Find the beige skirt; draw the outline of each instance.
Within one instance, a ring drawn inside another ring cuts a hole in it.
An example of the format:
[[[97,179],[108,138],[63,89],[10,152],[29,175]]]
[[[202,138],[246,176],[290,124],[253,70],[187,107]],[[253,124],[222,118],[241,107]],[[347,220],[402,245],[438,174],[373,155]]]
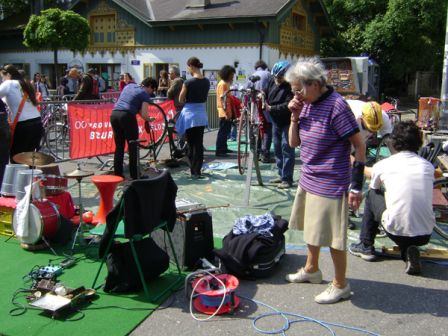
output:
[[[330,198],[308,193],[299,186],[297,190],[292,209],[289,225],[291,229],[304,230],[304,239],[307,244],[314,246],[328,246],[334,249],[341,250],[346,250],[347,238],[348,212],[348,202],[346,194],[341,198]]]

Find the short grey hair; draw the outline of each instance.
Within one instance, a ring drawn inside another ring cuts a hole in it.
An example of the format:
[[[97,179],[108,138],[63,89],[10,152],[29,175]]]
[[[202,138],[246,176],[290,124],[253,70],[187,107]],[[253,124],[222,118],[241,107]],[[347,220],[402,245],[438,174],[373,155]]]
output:
[[[314,81],[318,81],[323,88],[327,83],[327,72],[324,65],[317,56],[312,57],[300,57],[296,63],[292,65],[286,73],[285,78],[289,83],[298,81],[304,85],[310,85]]]
[[[173,72],[174,73],[178,76],[180,76],[180,71],[179,67],[175,65],[171,65],[169,68],[169,72]]]

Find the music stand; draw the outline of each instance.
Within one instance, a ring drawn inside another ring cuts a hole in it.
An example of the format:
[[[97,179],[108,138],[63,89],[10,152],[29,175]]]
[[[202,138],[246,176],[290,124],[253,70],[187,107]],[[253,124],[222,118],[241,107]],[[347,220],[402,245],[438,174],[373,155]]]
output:
[[[74,247],[77,241],[77,239],[81,246],[85,243],[83,235],[84,229],[83,211],[82,198],[82,193],[81,182],[83,178],[94,175],[94,172],[85,171],[81,170],[79,163],[78,168],[74,171],[67,173],[63,173],[66,178],[76,179],[78,183],[79,193],[79,205],[80,217],[79,224],[72,242],[71,252],[73,253]]]

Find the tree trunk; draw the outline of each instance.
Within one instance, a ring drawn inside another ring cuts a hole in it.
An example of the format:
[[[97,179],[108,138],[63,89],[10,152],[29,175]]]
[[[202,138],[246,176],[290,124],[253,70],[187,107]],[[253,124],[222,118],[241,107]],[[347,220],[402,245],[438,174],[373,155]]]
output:
[[[53,83],[55,83],[55,89],[59,86],[59,82],[58,67],[58,51],[56,48],[54,51],[53,49],[54,55],[54,74],[55,78],[53,79]]]

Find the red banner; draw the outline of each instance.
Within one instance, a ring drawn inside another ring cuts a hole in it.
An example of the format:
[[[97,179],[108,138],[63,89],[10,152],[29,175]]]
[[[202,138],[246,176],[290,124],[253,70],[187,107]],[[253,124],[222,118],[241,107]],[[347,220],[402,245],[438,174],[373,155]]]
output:
[[[68,108],[70,135],[70,159],[77,159],[105,155],[114,153],[115,149],[115,144],[113,138],[113,131],[110,122],[110,117],[113,107],[113,103],[108,104],[68,104]],[[165,126],[165,122],[162,115],[156,112],[156,108],[149,106],[149,112],[150,116],[155,117],[155,121],[151,123],[151,127],[155,132],[155,137],[158,138],[161,136]],[[164,111],[168,119],[173,117],[175,111],[175,107],[172,99],[158,104]],[[144,121],[139,115],[137,116],[139,131],[139,138],[149,141],[149,135],[145,130],[144,125]]]

